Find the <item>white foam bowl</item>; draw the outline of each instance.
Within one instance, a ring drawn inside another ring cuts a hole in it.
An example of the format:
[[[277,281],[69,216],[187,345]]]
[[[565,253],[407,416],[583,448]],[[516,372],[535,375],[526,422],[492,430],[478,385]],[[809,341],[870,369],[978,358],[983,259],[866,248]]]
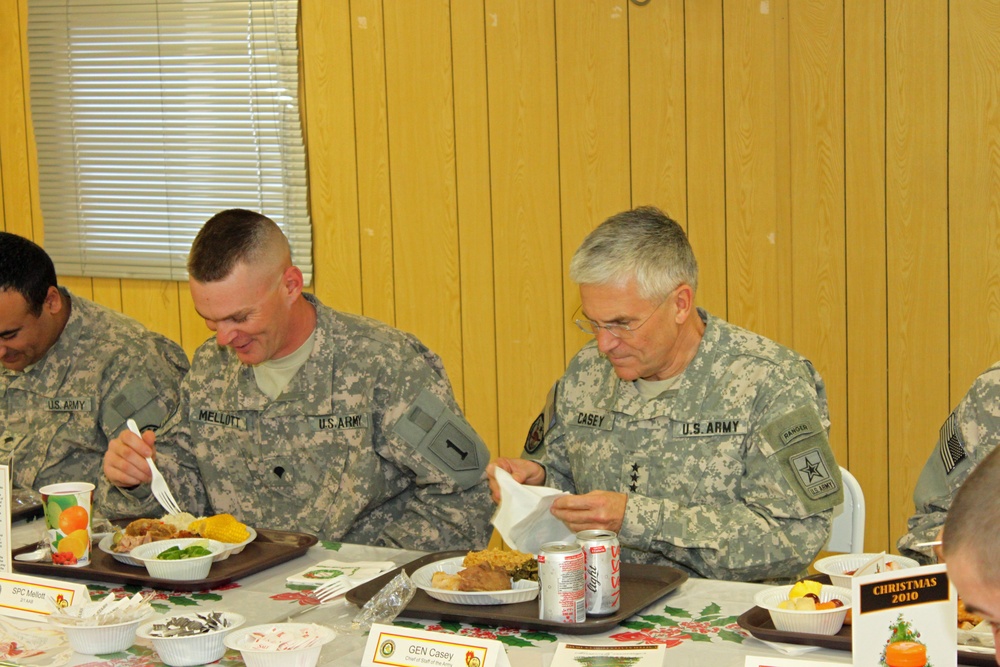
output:
[[[187,667],[215,662],[225,654],[226,648],[224,641],[226,635],[242,625],[246,621],[242,615],[230,612],[222,612],[223,619],[228,622],[227,627],[216,629],[203,634],[173,637],[161,637],[150,634],[154,625],[165,624],[169,619],[182,618],[199,620],[196,613],[180,614],[148,621],[137,629],[137,636],[151,641],[162,662],[172,667]]]
[[[768,610],[775,627],[778,631],[826,635],[836,635],[843,625],[847,612],[852,607],[852,595],[850,589],[823,584],[819,597],[821,602],[827,602],[835,598],[842,602],[843,606],[827,610],[803,611],[779,609],[779,603],[787,599],[793,585],[770,587],[757,593],[754,599],[757,606]]]
[[[226,545],[218,541],[201,538],[181,538],[154,542],[137,546],[130,552],[130,556],[144,564],[150,576],[160,579],[178,581],[197,581],[207,577],[216,555],[226,550]],[[195,543],[207,543],[207,549],[212,553],[208,555],[185,559],[175,560],[161,560],[157,558],[158,554],[174,546],[183,549]]]
[[[817,571],[829,576],[833,585],[850,589],[852,585],[852,576],[843,573],[854,571],[879,555],[875,553],[868,554],[841,554],[825,557],[815,562],[814,566]],[[920,566],[916,560],[898,555],[886,554],[886,562],[894,563],[897,569],[905,569]]]
[[[143,567],[144,563],[131,555],[131,552],[125,553],[121,553],[114,551],[113,546],[114,533],[104,534],[98,543],[98,548],[109,555],[117,561],[129,565],[137,567]],[[248,544],[256,539],[257,533],[255,529],[248,526],[249,536],[247,539],[239,543],[223,543],[226,549],[216,554],[213,559],[213,563],[228,559],[232,555],[236,555],[242,552]]]
[[[62,624],[50,616],[49,620],[50,624],[61,629],[67,636],[71,648],[78,653],[86,655],[100,655],[124,651],[131,647],[135,642],[136,632],[139,625],[149,618],[150,613],[139,618],[126,622],[116,624],[100,626],[82,626]]]
[[[248,627],[226,635],[225,646],[240,651],[246,667],[314,667],[318,662],[323,646],[336,637],[336,632],[323,626],[301,623],[276,623]],[[288,650],[264,650],[251,647],[253,633],[269,633],[277,629],[294,635],[306,627],[321,636],[317,643],[307,648]]]

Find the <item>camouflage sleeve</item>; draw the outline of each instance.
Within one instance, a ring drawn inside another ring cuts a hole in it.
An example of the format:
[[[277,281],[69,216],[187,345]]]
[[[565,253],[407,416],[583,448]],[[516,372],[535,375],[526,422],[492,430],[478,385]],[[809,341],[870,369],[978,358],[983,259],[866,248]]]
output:
[[[381,544],[428,550],[485,548],[492,531],[489,521],[494,508],[485,476],[485,468],[489,461],[489,451],[458,408],[442,366],[429,363],[425,352],[421,355],[404,354],[399,367],[384,368],[380,394],[384,394],[384,402],[376,408],[381,413],[373,440],[377,453],[413,479],[414,490],[402,516],[385,526],[377,541]]]
[[[556,407],[556,401],[561,383],[557,381],[550,390],[544,408],[531,425],[522,452],[522,458],[534,461],[543,467],[546,472],[545,485],[554,488],[576,494],[569,456],[565,447],[561,445],[564,429]]]
[[[174,497],[183,510],[197,516],[209,515],[211,509],[199,471],[187,424],[187,394],[182,383],[179,401],[176,408],[156,434],[156,465],[164,476]],[[151,492],[149,484],[143,484],[131,489],[124,489],[113,485],[103,476],[95,492],[95,499],[108,519],[142,517],[160,517],[164,512]]]
[[[796,391],[796,382],[792,381],[756,416],[757,422],[751,429],[742,478],[703,481],[733,487],[734,501],[717,505],[687,505],[678,498],[650,498],[630,493],[620,537],[624,546],[662,553],[666,558],[686,565],[704,577],[749,581],[793,579],[800,576],[829,538],[833,507],[843,501],[840,471],[829,446],[826,428],[820,415],[824,412],[808,389]]]
[[[992,451],[1000,437],[1000,370],[994,368],[980,376],[956,408],[945,421],[940,430],[937,445],[931,453],[918,479],[914,492],[915,513],[908,519],[908,532],[897,541],[897,548],[901,554],[915,559],[924,564],[936,562],[932,547],[917,547],[913,545],[937,540],[955,493],[978,463]]]

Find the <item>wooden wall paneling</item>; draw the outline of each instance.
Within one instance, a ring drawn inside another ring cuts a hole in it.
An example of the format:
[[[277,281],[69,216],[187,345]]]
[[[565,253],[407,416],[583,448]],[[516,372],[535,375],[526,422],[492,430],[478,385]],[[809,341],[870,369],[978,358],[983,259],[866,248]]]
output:
[[[389,174],[389,155],[383,13],[381,0],[351,0],[355,114],[355,135],[357,150],[358,209],[360,230],[361,282],[364,314],[395,326],[395,303],[393,273],[394,252],[393,243],[391,190]]]
[[[179,294],[178,290],[180,283],[173,281],[139,280],[122,280],[122,312],[144,324],[148,329],[155,331],[175,341],[181,341]]]
[[[789,4],[790,125],[792,301],[793,347],[813,362],[825,381],[831,418],[831,442],[838,461],[847,462],[846,299],[844,180],[844,93],[843,8],[841,0],[803,0]]]
[[[300,56],[303,67],[301,98],[308,164],[310,212],[313,227],[314,293],[327,305],[354,313],[362,313],[360,234],[358,218],[358,166],[356,158],[352,40],[352,17],[348,0],[300,0],[301,45]]]
[[[121,312],[123,299],[123,280],[110,278],[95,278],[91,279],[82,279],[92,283],[93,299],[97,302],[113,310]]]
[[[58,283],[69,290],[72,294],[105,305],[113,310],[120,311],[120,299],[117,306],[112,306],[95,299],[93,290],[92,279],[78,276],[63,276],[57,274]]]
[[[387,3],[384,8],[386,92],[393,220],[392,224],[395,321],[400,328],[413,332],[443,359],[456,393],[461,397],[463,388],[461,309],[455,171],[455,142],[451,47],[451,20],[448,0],[418,3]]]
[[[964,1],[951,3],[949,52],[949,133],[948,137],[949,175],[950,335],[951,407],[959,402],[977,375],[1000,359],[1000,244],[1000,155],[997,148],[1000,143],[1000,72],[996,69],[1000,58],[1000,8],[995,1]]]
[[[679,218],[684,217],[689,238],[699,263],[699,282],[696,302],[715,315],[728,320],[727,272],[726,193],[725,167],[726,163],[723,46],[723,16],[721,0],[689,0],[682,5],[684,28],[684,50],[683,54],[686,113],[685,154],[686,212],[678,210],[674,215]],[[677,18],[669,18],[670,24],[674,24]]]
[[[946,0],[927,0],[919,3],[906,0],[886,0],[886,116],[887,302],[889,337],[889,409],[890,539],[894,541],[906,531],[906,519],[913,512],[912,491],[921,469],[936,442],[939,427],[948,413],[949,336],[944,305],[948,303],[947,208],[948,17]]]
[[[630,86],[628,13],[622,3],[612,0],[555,0],[555,16],[559,149],[560,210],[562,246],[562,320],[566,338],[566,363],[591,337],[581,332],[571,321],[580,306],[578,286],[569,279],[569,264],[573,254],[587,234],[609,216],[631,207],[629,117],[634,101],[630,99]],[[647,110],[644,121],[656,114],[656,110]]]
[[[486,0],[486,35],[494,232],[495,294],[497,321],[502,327],[497,338],[498,394],[500,449],[502,456],[518,456],[531,422],[542,408],[546,394],[564,368],[561,254],[555,65],[553,3],[536,0]]]
[[[847,411],[845,417],[848,441],[848,457],[839,462],[855,475],[863,489],[867,505],[865,542],[870,550],[893,549],[895,540],[890,538],[887,512],[889,491],[888,487],[887,366],[885,168],[885,35],[884,4],[868,0],[847,0],[844,4],[845,68],[844,112],[845,132],[845,167],[847,351]]]
[[[726,162],[726,191],[729,316],[731,322],[791,346],[787,285],[789,256],[787,182],[781,175],[788,171],[779,164],[786,161],[787,129],[787,62],[781,58],[787,50],[787,24],[779,15],[780,3],[759,3],[751,0],[724,3],[724,59]]]
[[[180,337],[178,341],[185,351],[189,359],[193,358],[194,354],[198,347],[214,334],[208,328],[204,320],[196,311],[189,287],[187,282],[178,284],[178,300]]]
[[[451,6],[455,120],[456,183],[459,239],[464,389],[464,410],[467,418],[487,444],[494,456],[499,455],[499,416],[497,408],[497,359],[496,350],[497,328],[494,306],[494,272],[490,183],[490,162],[486,56],[485,15],[482,2],[453,2]],[[510,332],[504,327],[504,336]]]
[[[27,61],[26,32],[26,20],[27,4],[25,0],[0,3],[0,61],[7,64],[0,68],[0,116],[3,120],[0,124],[0,186],[2,190],[2,217],[4,230],[42,243],[42,236],[37,236],[33,220],[32,195],[28,143],[31,120],[28,111],[28,94],[25,89]]]
[[[656,205],[688,228],[687,205],[688,167],[686,150],[685,65],[685,16],[683,0],[668,0],[640,6],[628,2],[628,30],[623,36],[628,55],[629,145],[631,152],[631,183],[624,184],[631,190],[633,206]],[[600,42],[592,47],[600,49]],[[598,126],[604,121],[599,117]]]

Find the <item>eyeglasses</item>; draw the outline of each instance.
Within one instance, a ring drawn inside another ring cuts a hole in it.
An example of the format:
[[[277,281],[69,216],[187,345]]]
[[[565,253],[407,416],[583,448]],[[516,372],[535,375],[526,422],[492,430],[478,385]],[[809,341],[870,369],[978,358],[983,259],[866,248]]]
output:
[[[637,325],[633,327],[627,324],[620,324],[616,323],[606,324],[601,324],[592,320],[586,319],[575,319],[574,321],[577,327],[585,333],[596,336],[600,329],[604,329],[611,335],[616,338],[623,339],[628,339],[633,337],[636,331],[649,321],[656,312],[673,294],[672,291],[664,300],[660,302],[648,316]]]

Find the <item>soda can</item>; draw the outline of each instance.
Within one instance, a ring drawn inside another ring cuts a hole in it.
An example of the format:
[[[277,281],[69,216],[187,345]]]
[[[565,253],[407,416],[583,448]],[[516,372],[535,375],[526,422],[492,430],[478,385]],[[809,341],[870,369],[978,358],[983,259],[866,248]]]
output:
[[[576,534],[576,539],[584,554],[586,563],[586,607],[588,615],[604,615],[616,612],[620,607],[621,581],[620,546],[616,533],[611,530],[584,530]]]
[[[551,542],[542,545],[537,556],[539,571],[539,619],[561,623],[583,623],[586,619],[585,560],[582,549],[575,543]]]

